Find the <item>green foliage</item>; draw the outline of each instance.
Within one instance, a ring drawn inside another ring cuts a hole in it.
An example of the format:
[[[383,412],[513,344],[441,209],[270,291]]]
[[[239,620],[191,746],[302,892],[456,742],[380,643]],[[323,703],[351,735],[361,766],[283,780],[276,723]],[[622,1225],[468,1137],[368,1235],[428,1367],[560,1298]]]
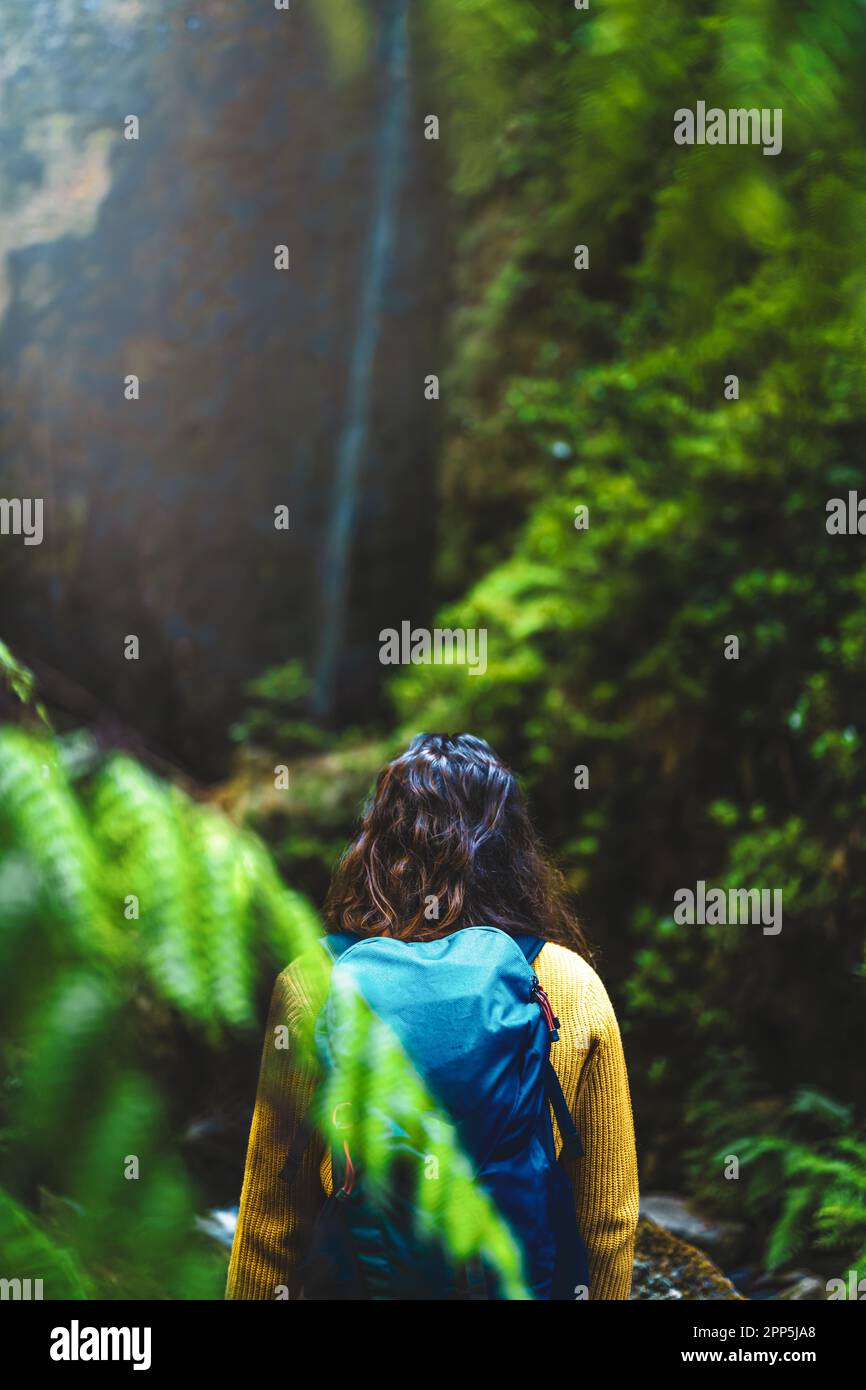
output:
[[[862,484],[858,462],[864,431],[864,69],[866,12],[851,0],[821,4],[730,0],[705,13],[681,0],[659,7],[619,0],[587,10],[488,0],[426,0],[411,16],[429,63],[451,167],[457,243],[452,349],[442,397],[450,420],[441,479],[437,625],[488,629],[488,674],[471,680],[461,667],[408,667],[392,685],[397,726],[382,752],[422,728],[473,729],[489,738],[528,783],[533,808],[581,903],[623,1018],[645,1172],[665,1186],[685,1180],[708,1205],[723,1205],[714,1157],[749,1116],[755,1133],[776,1134],[793,1091],[839,1095],[853,1136],[862,1130],[866,1089],[866,784],[862,757],[866,564],[858,538],[826,534],[826,501]],[[306,765],[289,826],[271,825],[283,861],[320,888],[358,800],[347,746]],[[755,147],[676,147],[672,113],[700,98],[718,106],[783,108],[784,150],[772,159]],[[765,937],[759,926],[679,927],[672,921],[673,893],[702,879],[710,885],[783,891],[783,933]],[[280,672],[244,732],[280,747]],[[799,1194],[784,1226],[817,1240],[820,1179]],[[770,1202],[754,1206],[755,1226],[768,1241],[780,1217]],[[589,246],[590,270],[574,270],[573,247]],[[740,636],[740,660],[723,659],[724,638]],[[590,767],[589,790],[573,788],[575,765]],[[724,399],[727,374],[739,376],[739,400]],[[852,1244],[839,1223],[837,1258],[847,1258]],[[589,507],[589,529],[574,529],[577,506]]]
[[[17,1203],[4,1191],[0,1190],[0,1249],[3,1253],[4,1267],[8,1272],[1,1277],[37,1280],[41,1279],[54,1298],[82,1299],[92,1295],[91,1287],[73,1256],[43,1230],[26,1209]]]
[[[675,1182],[688,1109],[700,1095],[708,1056],[748,1059],[755,1086],[727,1090],[722,1132],[737,1132],[743,1102],[809,1085],[861,1106],[866,1089],[866,884],[863,713],[865,560],[859,539],[826,534],[826,501],[862,484],[864,231],[863,81],[866,11],[850,0],[815,6],[771,0],[715,6],[711,16],[681,1],[659,7],[619,0],[583,12],[522,5],[521,23],[499,23],[503,7],[478,1],[430,31],[463,101],[454,187],[463,226],[441,517],[441,625],[488,629],[488,675],[470,680],[460,667],[407,667],[392,686],[400,730],[469,728],[486,735],[528,780],[534,809],[581,899],[621,1003],[644,1153]],[[784,151],[772,159],[753,146],[679,148],[673,141],[673,112],[702,98],[719,106],[784,108]],[[757,927],[675,927],[672,893],[701,879],[712,885],[783,890],[783,934],[771,939]],[[590,790],[573,790],[574,765],[589,765]],[[722,658],[726,634],[740,635],[740,660]],[[574,245],[590,247],[590,270],[573,269]],[[724,399],[727,374],[739,376],[740,399]],[[467,46],[462,25],[497,38]],[[589,529],[574,529],[576,506],[589,507]],[[691,1135],[709,1160],[709,1136]]]
[[[233,742],[289,750],[296,748],[324,748],[333,740],[327,732],[304,716],[312,683],[299,661],[291,661],[281,666],[272,668],[246,684],[245,691],[251,702],[240,719],[229,729]]]
[[[177,1063],[191,1046],[219,1054],[245,1031],[256,1030],[261,984],[292,958],[314,959],[325,970],[317,918],[305,899],[283,885],[262,843],[215,810],[156,778],[126,756],[81,760],[79,744],[0,726],[0,1051],[5,1075],[0,1173],[0,1248],[7,1277],[43,1279],[46,1298],[220,1298],[225,1278],[225,1256],[201,1234],[195,1217],[202,1200],[185,1162],[162,1091],[166,1052]],[[483,1253],[499,1267],[513,1297],[524,1297],[519,1256],[496,1212],[476,1188],[454,1131],[444,1120],[437,1127],[435,1151],[451,1175],[442,1221],[456,1252]],[[359,1002],[351,1074],[338,1079],[341,1101],[350,1095],[358,1113],[386,1093],[420,1143],[422,1118],[436,1108],[393,1039]],[[362,1133],[352,1148],[377,1182],[388,1178],[381,1152],[366,1152]],[[419,1194],[429,1200],[446,1184],[424,1183],[419,1173]],[[323,1117],[334,1104],[327,1088],[320,1087]],[[307,1061],[315,1064],[307,1033]]]
[[[516,172],[513,148],[516,132],[526,127],[527,113],[514,107],[514,84],[525,71],[524,55],[534,57],[534,47],[546,34],[543,8],[520,0],[458,0],[425,0],[417,17],[427,47],[437,58],[436,86],[441,93],[454,168],[455,188],[464,196],[475,196],[489,189],[496,179]]]
[[[770,1232],[763,1258],[766,1269],[771,1271],[800,1254],[811,1238],[819,1248],[848,1251],[852,1257],[851,1265],[861,1276],[866,1265],[866,1133],[852,1135],[853,1111],[819,1092],[803,1089],[796,1095],[775,1131],[732,1141],[728,1150],[715,1156],[718,1163],[723,1163],[727,1153],[735,1153],[740,1159],[740,1177],[736,1185],[742,1210]]]
[[[864,726],[866,564],[859,538],[826,534],[826,500],[862,486],[866,193],[864,149],[866,10],[854,0],[726,0],[712,8],[612,0],[584,11],[517,0],[424,0],[410,15],[452,164],[456,258],[453,351],[442,391],[450,422],[442,473],[438,566],[441,625],[488,628],[488,675],[470,679],[460,667],[409,667],[393,685],[397,730],[358,749],[328,747],[302,719],[303,677],[291,663],[254,681],[237,741],[309,753],[289,826],[276,829],[281,863],[319,891],[370,770],[386,747],[421,728],[471,728],[491,739],[528,782],[534,810],[582,902],[622,1013],[643,1157],[669,1183],[685,1176],[708,1204],[741,1191],[772,1268],[808,1244],[863,1263],[866,901]],[[61,1286],[153,1290],[167,1268],[175,1289],[217,1287],[211,1252],[195,1242],[193,1195],[169,1135],[147,1049],[178,1020],[212,1052],[254,1020],[261,978],[316,937],[311,909],[283,886],[260,843],[123,758],[97,766],[85,745],[6,730],[0,752],[0,1003],[9,1019],[2,1231],[42,1242],[38,1261],[66,1258]],[[782,889],[785,924],[775,939],[753,927],[679,928],[672,921],[673,892],[702,878],[713,886]],[[772,159],[754,147],[674,146],[673,112],[702,98],[720,106],[783,108],[784,151]],[[373,9],[352,0],[328,0],[319,13],[338,75],[355,76],[371,54]],[[99,1156],[137,1144],[160,1181],[134,1202]],[[356,1087],[372,1097],[395,1061],[361,1019]],[[40,722],[28,673],[0,646],[0,677],[31,730]],[[453,1228],[497,1245],[484,1212],[467,1215],[462,1187]],[[709,1177],[747,1131],[740,1185]],[[119,1221],[118,1270],[102,1266]],[[722,658],[728,633],[740,635],[740,661]],[[589,246],[590,270],[573,269],[574,245]],[[590,789],[574,790],[574,765],[590,767]],[[144,905],[139,920],[122,916],[130,893]],[[723,398],[727,374],[739,376],[740,399]],[[589,529],[574,529],[576,506],[589,507]],[[48,1213],[45,1192],[65,1194]]]
[[[47,718],[43,707],[36,699],[35,682],[32,674],[27,667],[18,662],[6,644],[0,640],[0,688],[5,688],[21,706],[21,713],[30,716],[34,721],[42,724],[47,728]]]
[[[0,1003],[4,1024],[2,1053],[7,1074],[3,1169],[10,1194],[46,1205],[45,1189],[70,1199],[61,1205],[63,1239],[102,1296],[184,1297],[219,1296],[224,1278],[223,1260],[194,1232],[195,1193],[172,1140],[155,1075],[148,1075],[149,1037],[172,1010],[215,1046],[237,1028],[254,1024],[253,989],[263,960],[282,963],[317,938],[316,918],[307,904],[280,884],[261,845],[213,811],[160,782],[126,757],[112,758],[76,787],[63,764],[63,743],[6,726],[0,733]],[[44,1246],[35,1242],[27,1269],[14,1246],[19,1275],[45,1275]],[[128,1155],[136,1155],[142,1170],[138,1182],[123,1176]]]

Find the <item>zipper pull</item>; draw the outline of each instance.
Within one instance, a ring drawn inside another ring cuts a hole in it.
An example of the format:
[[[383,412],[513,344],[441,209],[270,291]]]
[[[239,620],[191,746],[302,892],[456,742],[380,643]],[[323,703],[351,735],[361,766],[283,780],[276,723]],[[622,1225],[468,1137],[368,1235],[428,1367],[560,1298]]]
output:
[[[533,982],[531,994],[542,1010],[549,1030],[551,1041],[558,1041],[560,1021],[554,1014],[549,998],[541,986],[537,976],[533,974]]]

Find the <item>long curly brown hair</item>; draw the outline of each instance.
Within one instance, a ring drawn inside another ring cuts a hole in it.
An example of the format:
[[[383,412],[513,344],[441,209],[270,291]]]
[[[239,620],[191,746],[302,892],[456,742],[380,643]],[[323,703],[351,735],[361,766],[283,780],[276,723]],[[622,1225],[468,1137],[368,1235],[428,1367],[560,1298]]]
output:
[[[592,955],[579,923],[569,906],[564,878],[547,858],[529,817],[517,779],[485,740],[466,733],[453,735],[417,734],[406,751],[383,768],[362,819],[359,833],[344,854],[334,874],[326,902],[326,916],[332,930],[416,940],[434,939],[471,925],[495,926],[511,934],[531,933],[569,948],[591,961]]]

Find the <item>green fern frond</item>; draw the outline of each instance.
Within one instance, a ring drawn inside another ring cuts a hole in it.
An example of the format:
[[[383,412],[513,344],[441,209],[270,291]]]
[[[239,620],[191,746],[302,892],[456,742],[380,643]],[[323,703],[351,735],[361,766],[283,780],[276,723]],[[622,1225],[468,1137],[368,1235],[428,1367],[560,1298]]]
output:
[[[102,913],[98,889],[100,860],[82,808],[74,797],[52,741],[33,737],[18,729],[6,727],[0,730],[0,843],[6,851],[25,853],[39,873],[49,925],[56,925],[62,932],[61,949],[71,947],[88,953],[95,945],[100,952],[111,948]]]
[[[809,1222],[809,1212],[814,1200],[812,1191],[808,1188],[793,1189],[786,1195],[781,1216],[774,1226],[765,1254],[765,1267],[771,1272],[777,1269],[794,1255],[801,1247]]]
[[[15,968],[0,984],[7,1034],[2,1046],[16,1080],[6,1128],[5,1178],[18,1188],[31,1178],[66,1195],[53,1201],[52,1221],[102,1297],[218,1297],[222,1291],[224,1259],[195,1229],[196,1196],[153,1085],[141,1074],[136,1023],[167,1006],[208,1045],[217,1042],[223,1030],[253,1027],[262,967],[302,958],[314,1012],[327,990],[330,969],[316,914],[306,899],[284,886],[263,844],[210,805],[201,805],[121,755],[94,769],[85,757],[72,784],[54,741],[14,728],[0,731],[0,883],[0,956]],[[496,1266],[512,1297],[525,1297],[518,1250],[495,1208],[477,1186],[453,1127],[441,1115],[394,1037],[355,999],[349,1060],[343,1075],[320,1088],[322,1113],[349,1093],[360,1115],[382,1106],[397,1114],[421,1154],[432,1144],[447,1181],[431,1184],[418,1176],[422,1220],[436,1218],[457,1257],[481,1253]],[[387,1182],[389,1161],[372,1122],[362,1127],[360,1155],[374,1181]],[[28,1215],[26,1228],[40,1249],[54,1250],[42,1222]],[[313,1066],[311,1014],[301,1046]]]
[[[829,1129],[842,1133],[850,1129],[853,1119],[853,1111],[851,1106],[845,1105],[822,1093],[810,1088],[802,1088],[795,1095],[789,1109],[789,1114],[793,1116],[805,1116],[819,1121]]]
[[[191,852],[191,830],[195,811],[179,791],[163,784],[126,757],[114,757],[96,780],[91,803],[98,837],[107,856],[113,856],[116,866],[111,878],[116,896],[115,909],[118,923],[123,923],[123,904],[130,895],[138,899],[140,919],[129,923],[130,934],[136,935],[146,968],[164,1000],[201,1024],[211,1015],[203,942],[199,927],[198,880],[194,856]]]
[[[53,1240],[26,1209],[0,1187],[0,1249],[3,1259],[3,1277],[8,1279],[31,1280],[31,1292],[34,1297],[32,1281],[42,1280],[42,1298],[54,1300],[66,1299],[81,1300],[95,1296],[93,1284],[80,1266],[74,1253]]]

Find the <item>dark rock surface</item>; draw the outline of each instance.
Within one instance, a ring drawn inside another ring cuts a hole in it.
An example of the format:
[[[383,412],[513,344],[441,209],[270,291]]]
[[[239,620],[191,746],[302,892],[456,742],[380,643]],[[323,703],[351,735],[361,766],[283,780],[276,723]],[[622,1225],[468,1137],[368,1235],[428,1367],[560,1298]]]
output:
[[[6,538],[0,552],[5,637],[23,660],[64,674],[196,773],[222,771],[226,728],[242,700],[241,684],[268,667],[299,657],[313,667],[321,638],[320,584],[339,434],[346,415],[347,374],[363,306],[371,202],[389,77],[381,46],[382,10],[374,6],[353,67],[337,59],[312,6],[281,11],[231,0],[32,0],[7,8],[1,71],[8,115],[0,150],[0,444],[4,496],[45,498],[45,539],[34,548]],[[420,611],[432,548],[433,431],[422,378],[441,369],[436,338],[444,317],[441,173],[435,148],[422,139],[424,62],[412,48],[408,154],[397,194],[396,229],[378,315],[369,418],[349,562],[349,616],[340,652],[356,696],[355,719],[379,687],[377,630]],[[142,642],[139,662],[123,661],[123,638],[133,632]],[[274,531],[274,506],[290,507],[290,533]],[[141,400],[124,400],[124,377],[141,377]],[[274,270],[274,246],[289,245],[290,271]],[[129,114],[140,119],[140,140],[122,138]]]
[[[724,1261],[726,1255],[736,1250],[743,1235],[744,1227],[735,1223],[708,1219],[704,1214],[697,1210],[689,1200],[675,1193],[652,1192],[641,1197],[640,1213],[673,1234],[710,1252]]]

